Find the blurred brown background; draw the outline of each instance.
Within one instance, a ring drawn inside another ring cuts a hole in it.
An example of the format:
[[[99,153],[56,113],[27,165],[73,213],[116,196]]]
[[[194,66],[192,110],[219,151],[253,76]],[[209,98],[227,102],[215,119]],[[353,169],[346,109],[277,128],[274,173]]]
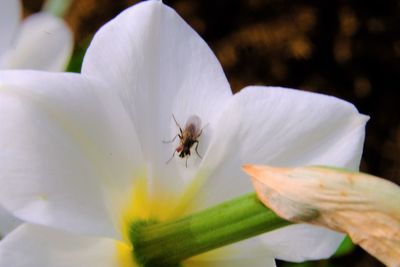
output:
[[[368,124],[364,154],[361,167],[363,171],[384,177],[400,185],[400,99],[398,92],[400,85],[400,1],[391,0],[381,1],[363,1],[247,0],[185,0],[167,0],[163,2],[171,6],[206,40],[221,62],[234,91],[238,91],[245,86],[258,84],[290,87],[333,95],[351,102],[363,113],[369,115],[371,119]],[[66,16],[66,20],[73,30],[76,38],[76,51],[70,70],[79,71],[81,58],[94,32],[124,9],[139,1],[85,0],[75,0]],[[302,265],[308,266],[383,266],[374,259],[357,247],[350,255]],[[24,1],[26,14],[40,10],[42,0]],[[280,262],[279,266],[290,266]]]

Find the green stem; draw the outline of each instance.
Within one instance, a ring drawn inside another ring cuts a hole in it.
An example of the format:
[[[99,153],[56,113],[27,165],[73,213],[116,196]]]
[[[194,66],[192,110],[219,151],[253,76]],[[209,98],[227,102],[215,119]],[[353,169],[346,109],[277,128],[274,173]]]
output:
[[[72,0],[46,0],[42,9],[46,12],[58,17],[62,18],[65,15],[69,8],[72,3]]]
[[[170,267],[179,266],[180,262],[193,256],[267,232],[291,224],[282,219],[262,204],[254,193],[252,193],[232,200],[198,213],[174,221],[158,223],[153,221],[137,221],[132,224],[130,236],[134,249],[134,258],[142,267]]]

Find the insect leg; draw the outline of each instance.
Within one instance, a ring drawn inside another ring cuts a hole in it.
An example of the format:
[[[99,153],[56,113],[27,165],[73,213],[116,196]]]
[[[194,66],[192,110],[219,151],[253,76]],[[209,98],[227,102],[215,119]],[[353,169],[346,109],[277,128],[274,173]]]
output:
[[[199,153],[197,149],[198,149],[199,141],[198,142],[197,140],[193,142],[196,143],[195,151],[197,155],[198,155],[201,160],[202,158]]]
[[[168,158],[168,162],[167,160],[166,164],[170,164],[168,163],[173,159],[176,152],[176,149],[173,154],[170,158],[169,160]]]
[[[173,140],[177,139],[175,138],[179,136],[181,139],[181,137],[178,133],[172,140],[168,141],[162,140],[162,143],[171,143],[175,141]]]
[[[210,124],[208,123],[202,127],[199,133],[196,137],[197,138],[201,136],[203,129],[204,129]]]
[[[180,132],[180,134],[178,134],[175,136],[174,137],[172,140],[168,141],[163,140],[162,142],[165,143],[171,143],[177,138],[175,137],[180,137],[178,138],[182,139],[182,135],[183,133],[181,128],[179,124],[173,114],[172,115],[177,127],[179,128]]]
[[[173,114],[172,115],[172,116],[176,124],[176,125],[179,129],[181,134],[182,134],[182,130],[180,125],[177,121]]]

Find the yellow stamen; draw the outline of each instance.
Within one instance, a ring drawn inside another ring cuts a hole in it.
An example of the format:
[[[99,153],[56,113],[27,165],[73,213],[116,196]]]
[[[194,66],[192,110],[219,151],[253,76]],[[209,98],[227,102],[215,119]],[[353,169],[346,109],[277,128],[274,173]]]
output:
[[[139,266],[134,262],[132,255],[132,246],[127,244],[123,242],[118,242],[116,246],[116,250],[117,262],[118,262],[120,267],[135,267]]]
[[[138,220],[152,220],[163,221],[173,219],[180,217],[187,212],[194,197],[200,188],[204,181],[204,175],[198,175],[188,187],[182,196],[173,196],[165,194],[165,191],[161,188],[157,191],[150,193],[149,189],[148,180],[145,174],[140,176],[140,178],[136,178],[125,206],[122,208],[121,213],[120,226],[123,242],[119,242],[116,247],[117,253],[116,253],[120,267],[135,267],[138,265],[134,262],[133,255],[133,248],[130,242],[129,234],[132,223]]]

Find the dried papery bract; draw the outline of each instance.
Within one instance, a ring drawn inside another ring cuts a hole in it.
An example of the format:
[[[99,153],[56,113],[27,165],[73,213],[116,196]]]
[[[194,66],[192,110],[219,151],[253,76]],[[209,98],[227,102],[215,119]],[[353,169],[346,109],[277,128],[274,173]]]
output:
[[[260,200],[280,216],[290,221],[314,224],[330,228],[337,231],[347,233],[352,240],[388,266],[400,266],[400,187],[386,180],[366,174],[331,168],[321,167],[277,168],[266,166],[246,165],[242,168],[252,177],[254,187]]]

